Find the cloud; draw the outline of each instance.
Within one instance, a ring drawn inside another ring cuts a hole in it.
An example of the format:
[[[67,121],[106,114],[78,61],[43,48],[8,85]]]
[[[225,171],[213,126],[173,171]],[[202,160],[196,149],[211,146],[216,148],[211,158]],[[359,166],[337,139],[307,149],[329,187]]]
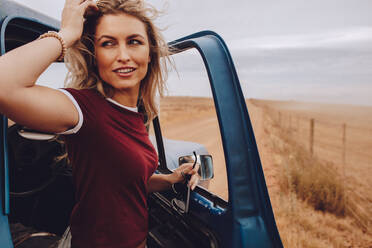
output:
[[[360,27],[356,28],[306,34],[267,36],[263,36],[255,38],[248,38],[232,41],[228,44],[235,63],[245,96],[273,99],[320,101],[372,105],[371,91],[372,87],[371,81],[372,75],[371,67],[372,61],[372,27]]]
[[[346,29],[319,33],[295,35],[283,35],[241,39],[230,42],[229,46],[240,75],[250,77],[254,75],[258,77],[278,77],[281,81],[286,80],[292,80],[296,77],[303,77],[303,82],[307,76],[315,79],[320,78],[331,81],[340,80],[346,82],[352,76],[358,81],[367,82],[366,78],[372,77],[372,73],[370,69],[372,61],[372,27],[358,27],[360,28]]]
[[[227,42],[231,50],[267,50],[290,49],[301,49],[324,48],[330,49],[331,48],[338,48],[349,47],[358,44],[362,44],[372,49],[372,27],[356,27],[352,28],[339,30],[334,30],[326,32],[306,34],[308,33],[289,35],[261,36],[244,38]]]

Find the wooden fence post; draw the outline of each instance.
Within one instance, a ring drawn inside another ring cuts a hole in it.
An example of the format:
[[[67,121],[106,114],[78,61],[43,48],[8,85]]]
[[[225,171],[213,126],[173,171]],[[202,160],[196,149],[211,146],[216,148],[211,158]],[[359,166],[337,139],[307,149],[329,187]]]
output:
[[[342,128],[342,162],[343,166],[345,166],[346,160],[346,123],[343,123]]]
[[[343,123],[342,128],[342,157],[343,175],[343,180],[344,184],[343,186],[344,194],[345,194],[344,198],[345,214],[349,214],[346,211],[348,210],[347,206],[348,202],[348,194],[346,184],[346,163],[346,123]]]
[[[296,123],[297,127],[296,126],[297,134],[298,134],[300,130],[299,120],[299,116],[297,116],[297,118],[295,119],[297,119]]]
[[[314,138],[314,118],[310,119],[310,144],[309,142],[310,150],[310,154],[313,155],[314,150],[313,152]]]

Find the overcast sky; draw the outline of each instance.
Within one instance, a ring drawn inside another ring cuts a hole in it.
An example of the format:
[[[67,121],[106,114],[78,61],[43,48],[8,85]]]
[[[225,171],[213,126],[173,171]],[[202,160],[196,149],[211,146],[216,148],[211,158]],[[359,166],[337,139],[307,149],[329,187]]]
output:
[[[164,14],[158,19],[158,25],[165,29],[163,33],[168,41],[199,31],[209,29],[217,32],[225,39],[233,56],[244,93],[246,97],[329,102],[363,104],[372,105],[372,0],[236,0],[232,1],[222,0],[149,0],[156,8],[164,10]],[[64,0],[17,0],[17,1],[60,20]],[[188,54],[179,59],[181,70],[189,71],[193,79],[192,86],[199,87],[199,70],[200,60]],[[200,87],[198,95],[205,95],[204,90],[209,87]]]

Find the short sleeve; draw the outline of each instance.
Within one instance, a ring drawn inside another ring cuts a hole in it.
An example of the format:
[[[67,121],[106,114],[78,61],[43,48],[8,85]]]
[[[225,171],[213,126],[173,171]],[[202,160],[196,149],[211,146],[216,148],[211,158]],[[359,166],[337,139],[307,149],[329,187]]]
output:
[[[64,89],[57,89],[63,93],[71,100],[78,112],[79,118],[78,122],[75,127],[66,131],[57,134],[65,135],[72,134],[73,134],[77,133],[80,129],[82,127],[83,121],[83,114],[79,105],[75,98],[74,98],[70,92]]]

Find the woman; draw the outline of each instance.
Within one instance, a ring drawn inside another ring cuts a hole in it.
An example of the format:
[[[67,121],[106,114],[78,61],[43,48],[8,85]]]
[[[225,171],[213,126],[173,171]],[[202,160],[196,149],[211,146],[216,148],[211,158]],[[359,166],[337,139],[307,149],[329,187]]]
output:
[[[172,184],[185,181],[185,173],[191,176],[189,184],[193,190],[198,182],[197,167],[193,169],[191,164],[182,165],[170,175],[153,174],[158,164],[156,152],[148,137],[142,115],[137,112],[137,103],[142,102],[150,121],[157,114],[154,99],[156,89],[162,90],[164,81],[164,70],[161,66],[160,57],[168,55],[166,46],[149,16],[154,10],[148,7],[140,0],[102,0],[96,3],[88,0],[66,0],[62,15],[61,30],[57,33],[46,33],[37,40],[11,51],[0,58],[0,111],[16,122],[31,128],[43,131],[64,134],[68,153],[73,169],[73,177],[76,194],[76,202],[71,217],[72,247],[145,247],[148,223],[146,198],[147,193],[169,189]],[[36,86],[35,82],[42,72],[55,60],[63,58],[66,52],[65,60],[70,73],[70,88],[59,90]]]

